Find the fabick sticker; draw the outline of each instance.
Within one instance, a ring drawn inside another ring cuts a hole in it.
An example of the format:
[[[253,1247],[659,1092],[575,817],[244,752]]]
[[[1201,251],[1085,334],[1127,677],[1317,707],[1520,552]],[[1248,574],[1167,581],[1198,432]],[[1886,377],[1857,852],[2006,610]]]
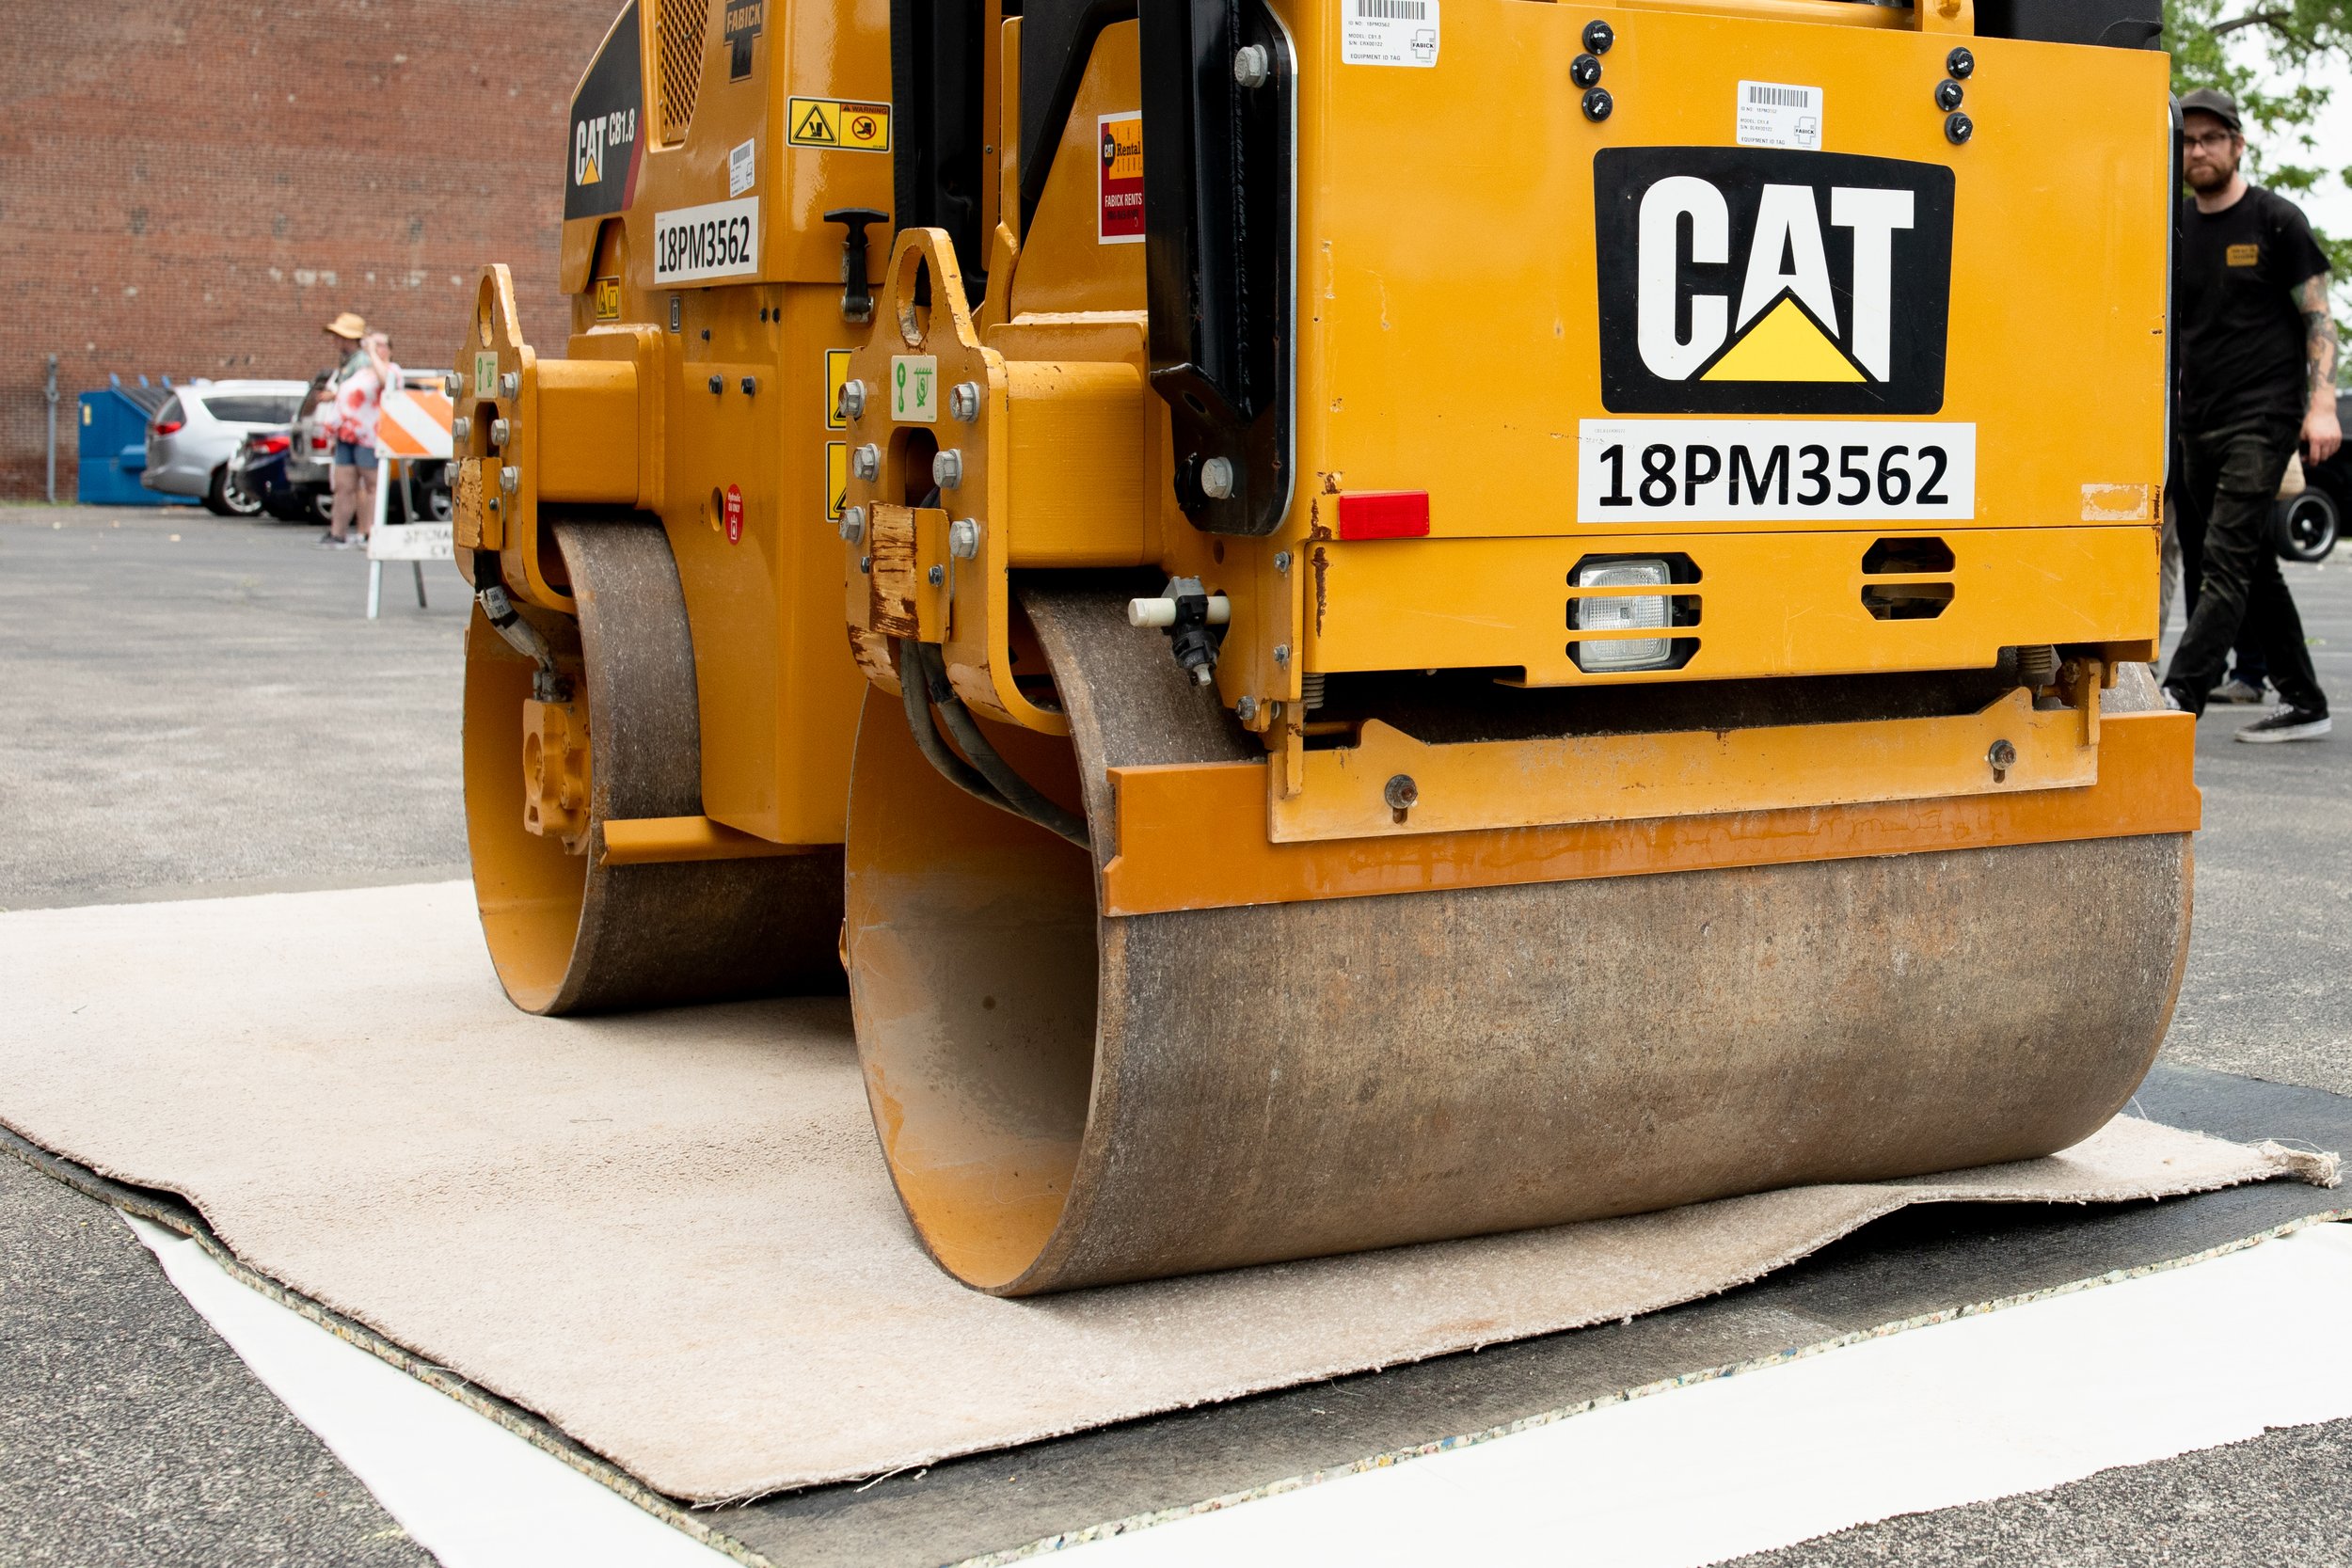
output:
[[[1098,117],[1098,144],[1099,244],[1139,244],[1145,236],[1143,195],[1143,146],[1142,117],[1137,111]]]

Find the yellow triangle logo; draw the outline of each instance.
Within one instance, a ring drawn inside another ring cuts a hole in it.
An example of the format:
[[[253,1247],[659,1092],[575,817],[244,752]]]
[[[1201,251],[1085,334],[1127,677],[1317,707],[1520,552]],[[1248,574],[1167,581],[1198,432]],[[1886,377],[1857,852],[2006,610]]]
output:
[[[1797,304],[1793,297],[1784,295],[1700,376],[1703,381],[1850,383],[1865,383],[1867,376]]]
[[[590,153],[586,161],[585,169],[578,182],[582,185],[600,182],[600,167],[595,153]]]

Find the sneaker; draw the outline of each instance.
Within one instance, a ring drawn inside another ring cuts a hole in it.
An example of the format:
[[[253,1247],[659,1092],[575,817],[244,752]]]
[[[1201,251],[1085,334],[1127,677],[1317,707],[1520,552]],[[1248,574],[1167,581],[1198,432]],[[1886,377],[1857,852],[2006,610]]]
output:
[[[2271,743],[2318,738],[2331,733],[2331,718],[2328,714],[2280,705],[2264,718],[2236,732],[2235,739],[2251,743]]]
[[[2260,703],[2264,696],[2264,689],[2249,683],[2240,677],[2233,676],[2209,693],[2208,702],[2233,705],[2252,705]]]
[[[315,544],[320,547],[334,547],[338,542],[330,531],[322,532]]]
[[[2166,710],[2178,712],[2190,711],[2169,686],[2163,686],[2160,689],[2163,705]]]

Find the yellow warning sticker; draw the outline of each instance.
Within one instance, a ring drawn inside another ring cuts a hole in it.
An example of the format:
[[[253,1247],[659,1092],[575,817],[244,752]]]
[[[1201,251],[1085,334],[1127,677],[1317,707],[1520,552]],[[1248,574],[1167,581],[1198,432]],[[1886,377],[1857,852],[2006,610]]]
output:
[[[848,420],[841,407],[841,392],[848,380],[851,351],[847,349],[829,349],[824,351],[825,372],[826,425],[830,429],[847,429]]]
[[[787,105],[788,140],[791,145],[834,150],[887,152],[890,148],[891,106],[886,103],[823,99],[791,98]]]
[[[850,477],[849,446],[846,441],[833,441],[826,444],[827,468],[827,517],[837,521],[843,515]]]
[[[616,277],[604,277],[594,279],[594,318],[600,322],[618,321],[621,315],[622,300],[621,279]]]

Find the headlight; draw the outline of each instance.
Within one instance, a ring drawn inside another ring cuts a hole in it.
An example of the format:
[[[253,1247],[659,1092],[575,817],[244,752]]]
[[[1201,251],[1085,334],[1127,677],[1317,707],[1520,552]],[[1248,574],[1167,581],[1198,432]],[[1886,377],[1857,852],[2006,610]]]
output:
[[[1585,633],[1662,629],[1671,626],[1670,598],[1664,594],[1587,597],[1576,599],[1576,630]],[[1577,650],[1579,666],[1589,672],[1610,672],[1659,668],[1672,660],[1672,641],[1669,637],[1597,640],[1587,636]],[[1668,587],[1671,581],[1668,564],[1664,560],[1626,560],[1582,566],[1575,574],[1576,588]]]

